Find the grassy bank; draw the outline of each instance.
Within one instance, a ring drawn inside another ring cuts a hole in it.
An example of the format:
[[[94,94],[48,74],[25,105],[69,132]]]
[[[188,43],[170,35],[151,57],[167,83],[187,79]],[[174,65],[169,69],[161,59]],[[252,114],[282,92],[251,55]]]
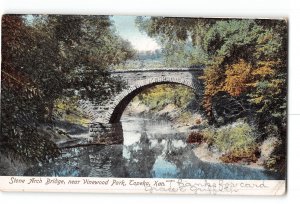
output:
[[[199,149],[194,150],[196,154],[200,159],[204,156],[210,155],[210,158],[205,159],[209,161],[210,159],[218,162],[229,163],[235,163],[255,167],[262,168],[274,171],[281,172],[282,168],[285,164],[284,155],[279,151],[282,147],[282,141],[277,137],[271,136],[263,140],[260,140],[260,134],[257,132],[255,127],[243,120],[239,120],[239,121],[226,125],[220,127],[206,126],[199,130],[191,132],[186,142],[199,144]]]

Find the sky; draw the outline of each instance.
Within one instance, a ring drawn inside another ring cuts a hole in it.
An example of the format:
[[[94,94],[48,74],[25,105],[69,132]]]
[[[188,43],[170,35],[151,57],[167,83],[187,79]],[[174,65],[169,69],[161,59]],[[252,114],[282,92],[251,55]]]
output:
[[[161,48],[159,44],[153,39],[147,36],[147,34],[139,31],[139,30],[135,24],[135,16],[112,16],[111,19],[113,20],[118,33],[121,37],[127,40],[132,44],[133,48],[139,51],[153,51]]]

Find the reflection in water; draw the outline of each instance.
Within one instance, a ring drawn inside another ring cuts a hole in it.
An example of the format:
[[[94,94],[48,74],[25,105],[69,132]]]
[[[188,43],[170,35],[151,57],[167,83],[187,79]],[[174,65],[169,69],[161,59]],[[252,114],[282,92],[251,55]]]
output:
[[[186,135],[176,132],[168,121],[163,120],[157,121],[153,121],[145,119],[129,117],[122,120],[124,143],[121,145],[104,145],[84,147],[68,149],[64,150],[63,155],[51,163],[29,169],[25,175],[36,176],[51,176],[112,177],[151,178],[188,178],[217,179],[278,179],[275,175],[261,170],[235,165],[204,162],[198,159],[192,151],[193,145],[186,143]]]

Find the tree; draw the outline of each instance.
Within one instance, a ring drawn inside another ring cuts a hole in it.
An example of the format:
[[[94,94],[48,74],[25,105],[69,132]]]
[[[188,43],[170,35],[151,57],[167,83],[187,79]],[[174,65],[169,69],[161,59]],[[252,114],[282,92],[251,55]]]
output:
[[[6,154],[10,154],[19,156],[22,155],[22,159],[26,160],[37,161],[48,159],[52,156],[56,156],[58,152],[56,145],[52,142],[39,135],[37,128],[37,121],[41,119],[40,111],[42,102],[43,94],[34,81],[27,73],[23,71],[26,64],[22,63],[28,61],[22,57],[32,48],[27,46],[27,42],[32,42],[29,33],[23,20],[19,15],[4,15],[2,19],[2,57],[1,80],[1,136],[0,141],[1,149],[1,153]]]
[[[131,58],[134,53],[128,42],[120,38],[116,33],[108,16],[79,16],[57,15],[37,15],[33,16],[23,15],[4,15],[2,19],[2,46],[1,95],[1,148],[3,152],[13,152],[17,155],[34,161],[47,160],[49,155],[55,156],[58,152],[55,144],[45,137],[37,128],[45,121],[49,124],[52,120],[52,111],[56,100],[63,97],[75,95],[99,104],[113,92],[118,90],[121,85],[116,79],[112,79],[108,73],[109,66],[120,63],[124,60]]]
[[[165,50],[165,57],[167,62],[173,60],[176,55],[177,62],[184,61],[186,65],[193,66],[196,64],[205,65],[204,74],[200,77],[204,82],[204,95],[203,106],[211,122],[214,122],[213,105],[213,100],[220,100],[227,94],[217,94],[226,92],[231,99],[226,101],[236,100],[235,104],[243,108],[235,108],[238,110],[243,110],[247,107],[249,115],[255,116],[263,136],[270,135],[266,129],[270,121],[278,128],[282,130],[277,135],[283,138],[286,127],[286,109],[287,79],[287,24],[284,20],[220,19],[169,18],[161,17],[137,17],[136,22],[140,28],[150,36],[159,40]],[[180,56],[174,46],[181,45]],[[192,49],[184,47],[192,42]],[[227,104],[223,103],[224,109],[226,109]],[[232,103],[228,107],[232,107]]]

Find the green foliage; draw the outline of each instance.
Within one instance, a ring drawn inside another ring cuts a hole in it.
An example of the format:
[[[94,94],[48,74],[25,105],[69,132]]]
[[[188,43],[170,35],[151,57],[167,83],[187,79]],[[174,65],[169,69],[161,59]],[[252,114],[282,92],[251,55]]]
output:
[[[195,143],[207,143],[209,147],[217,150],[221,155],[220,160],[226,163],[245,162],[256,162],[259,156],[259,151],[254,128],[245,122],[235,122],[235,123],[217,128],[210,126],[204,129],[199,132],[191,132],[186,142]]]
[[[240,108],[243,112],[247,112],[251,120],[255,119],[258,125],[259,130],[265,138],[267,135],[266,126],[271,123],[277,126],[279,130],[277,137],[286,137],[287,81],[287,22],[284,20],[270,20],[264,19],[260,20],[250,19],[209,19],[150,17],[139,17],[135,20],[140,29],[147,33],[149,36],[154,37],[160,41],[163,48],[166,64],[176,66],[196,66],[205,65],[204,74],[200,77],[204,82],[204,95],[203,106],[210,119],[211,123],[216,122],[213,112],[213,100],[218,101],[222,99],[214,96],[221,92],[227,92]],[[244,115],[235,113],[237,115]]]
[[[68,122],[72,124],[76,124],[87,127],[90,120],[87,114],[86,114],[79,108],[78,103],[78,97],[71,97],[65,98],[67,97],[60,97],[62,98],[56,100],[54,104],[54,112],[53,114],[55,118]]]
[[[119,64],[115,65],[112,66],[111,69],[118,70],[138,69],[153,68],[151,69],[159,68],[163,68],[166,66],[165,65],[162,60],[162,54],[161,50],[157,50],[159,49],[152,51],[141,51],[135,52],[134,58],[130,60],[127,60]]]
[[[119,90],[122,84],[109,76],[107,69],[112,65],[118,64],[134,56],[134,52],[129,43],[120,38],[112,26],[108,16],[81,16],[59,15],[3,15],[2,20],[2,51],[1,84],[1,132],[0,143],[2,152],[11,151],[22,158],[37,161],[47,160],[48,156],[55,156],[58,152],[55,144],[38,132],[38,126],[45,122],[50,125],[53,118],[53,111],[56,100],[75,96],[98,103],[109,97],[111,93]]]
[[[196,31],[194,27],[200,28],[196,32],[204,32],[203,28],[202,26],[206,23],[211,23],[215,20],[203,19],[199,20],[190,18],[178,18],[156,17],[136,17],[136,24],[140,29],[142,31],[146,32],[149,36],[157,39],[161,43],[163,52],[165,66],[174,67],[197,67],[202,66],[207,59],[207,55],[200,46],[194,46],[195,41],[202,41],[190,30]]]
[[[188,110],[181,109],[182,111],[179,117],[176,121],[176,123],[183,124],[190,124],[195,121],[191,121],[192,117],[193,119],[193,114]]]
[[[163,85],[158,85],[152,88],[150,88],[138,95],[137,98],[138,99],[144,104],[150,108],[150,110],[157,111],[161,110],[166,106],[169,104],[173,104],[178,107],[184,109],[192,99],[194,95],[189,88],[182,85],[165,84]]]
[[[165,63],[170,66],[194,66],[205,65],[204,74],[200,77],[204,84],[204,94],[203,107],[206,112],[211,124],[220,125],[219,118],[226,118],[221,124],[228,124],[241,117],[247,117],[247,121],[255,122],[257,129],[257,140],[253,129],[246,125],[234,127],[229,125],[222,128],[207,128],[202,130],[201,139],[211,145],[215,145],[221,151],[230,151],[222,158],[228,162],[247,157],[251,162],[257,158],[255,143],[263,140],[269,136],[278,137],[286,145],[287,113],[287,25],[286,20],[250,19],[196,19],[190,18],[138,17],[136,21],[140,29],[146,32],[149,36],[154,37],[160,42],[164,50]],[[285,148],[277,147],[282,162],[282,155],[286,154]],[[278,166],[278,159],[273,159],[268,166]]]
[[[180,41],[176,42],[167,42],[164,46],[163,52],[164,56],[164,60],[165,66],[172,67],[198,67],[202,66],[204,61],[205,61],[207,56],[205,54],[199,47],[195,47],[193,46],[191,41],[186,42],[184,41]]]
[[[218,149],[222,152],[226,152],[241,151],[251,148],[256,145],[256,138],[254,128],[252,128],[249,124],[245,123],[238,122],[231,125],[224,126],[217,129],[214,136],[215,140],[214,144],[215,144]]]
[[[203,129],[200,133],[201,138],[200,140],[205,142],[209,145],[215,147],[222,155],[220,159],[224,162],[229,162],[227,163],[236,162],[245,159],[248,161],[257,161],[257,137],[254,128],[247,123],[243,122],[235,122],[235,123],[217,128],[210,127]]]

